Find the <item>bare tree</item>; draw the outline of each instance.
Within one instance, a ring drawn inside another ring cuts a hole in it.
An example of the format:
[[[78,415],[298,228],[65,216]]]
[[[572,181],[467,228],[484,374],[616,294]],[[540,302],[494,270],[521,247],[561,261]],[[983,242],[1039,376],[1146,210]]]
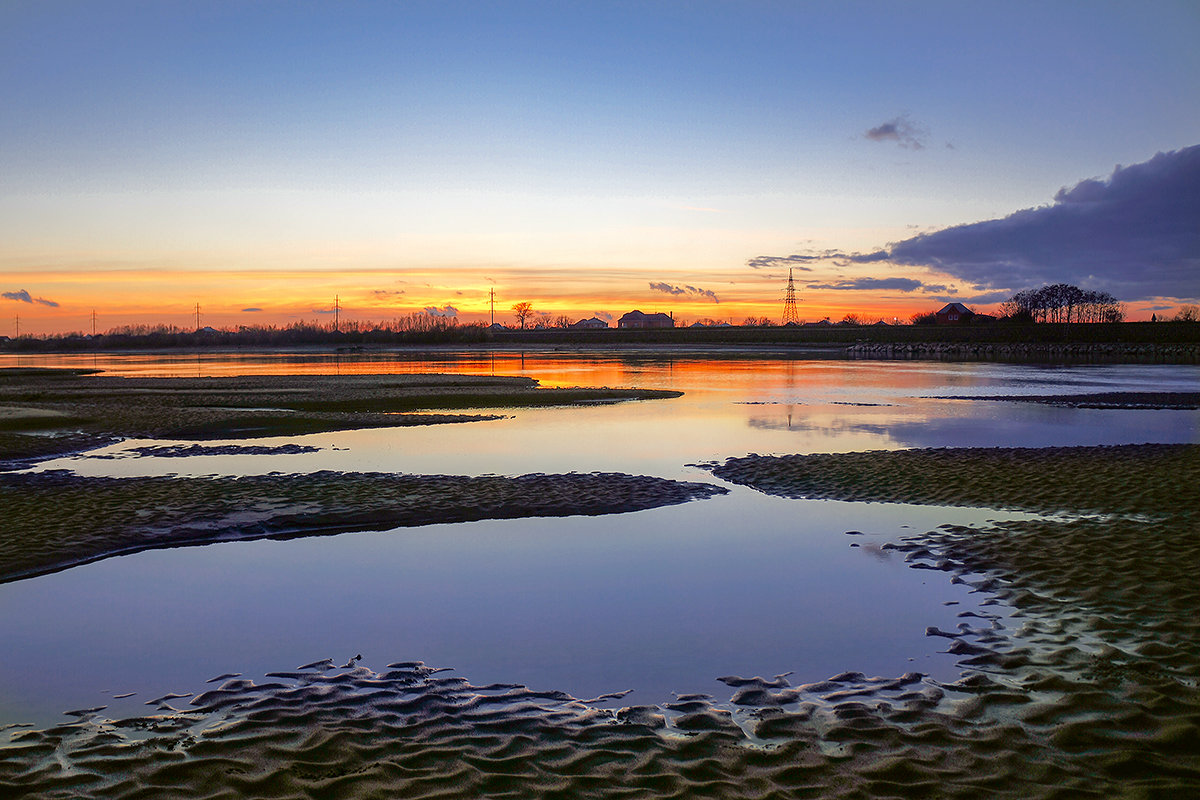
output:
[[[533,308],[530,302],[521,301],[512,306],[512,310],[518,321],[521,329],[525,329],[527,320],[533,313]]]
[[[1193,322],[1200,321],[1200,309],[1195,305],[1182,305],[1178,313],[1174,316],[1173,321],[1180,322]]]

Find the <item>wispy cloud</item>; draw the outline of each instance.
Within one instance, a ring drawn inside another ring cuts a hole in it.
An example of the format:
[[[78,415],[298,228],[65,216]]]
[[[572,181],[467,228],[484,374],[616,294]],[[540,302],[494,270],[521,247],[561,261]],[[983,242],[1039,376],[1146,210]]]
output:
[[[27,290],[22,289],[17,291],[5,292],[0,293],[0,297],[11,300],[31,304],[35,303],[51,307],[59,307],[60,303],[40,297],[32,297]]]
[[[370,291],[377,299],[385,299],[391,297],[399,296],[405,294],[404,290],[378,289]]]
[[[810,267],[803,265],[809,262],[827,260],[825,256],[814,254],[808,255],[794,254],[786,256],[759,256],[749,259],[746,263],[751,269],[764,269],[780,267],[794,268],[803,271],[812,271]]]
[[[715,303],[720,303],[719,299],[714,291],[688,285],[678,286],[663,282],[650,282],[649,285],[652,290],[666,293],[672,295],[688,295],[700,297],[704,297]]]
[[[458,309],[451,305],[447,304],[440,308],[435,306],[431,307],[424,307],[423,312],[431,316],[446,317],[457,317],[459,313]]]
[[[1125,301],[1162,297],[1200,299],[1200,144],[1180,150],[1158,154],[1148,161],[1117,169],[1105,179],[1089,179],[1059,190],[1052,205],[1018,211],[1006,217],[948,228],[904,240],[877,254],[862,255],[854,260],[883,256],[892,264],[928,266],[982,288],[995,289],[1027,288],[1047,283],[1065,282],[1112,293]]]
[[[913,123],[905,114],[869,129],[863,134],[865,138],[877,142],[894,142],[902,148],[911,149],[924,149],[929,134],[925,129]]]
[[[807,283],[807,289],[828,290],[845,290],[860,291],[867,290],[912,292],[919,289],[932,292],[945,292],[949,290],[943,285],[927,285],[918,280],[900,277],[888,278],[879,278],[866,277],[849,280],[844,280],[833,283]]]

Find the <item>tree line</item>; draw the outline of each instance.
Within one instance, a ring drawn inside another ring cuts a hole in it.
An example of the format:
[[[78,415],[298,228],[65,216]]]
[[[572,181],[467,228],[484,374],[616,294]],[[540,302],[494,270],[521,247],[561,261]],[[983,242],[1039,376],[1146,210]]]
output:
[[[1122,322],[1125,316],[1125,306],[1108,292],[1085,290],[1072,285],[1059,283],[1020,291],[1001,305],[1002,315],[1010,320],[1059,323]]]

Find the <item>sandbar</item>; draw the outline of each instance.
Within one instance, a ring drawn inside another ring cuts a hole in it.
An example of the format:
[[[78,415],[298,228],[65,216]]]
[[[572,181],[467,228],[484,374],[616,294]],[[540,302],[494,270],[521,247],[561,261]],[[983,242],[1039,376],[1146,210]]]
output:
[[[84,477],[62,470],[0,474],[0,492],[4,499],[4,524],[0,531],[0,583],[46,573],[116,555],[157,548],[265,538],[289,538],[475,520],[622,513],[712,497],[728,490],[714,485],[616,473],[533,474],[517,476],[416,475],[325,471],[313,473],[189,478],[171,477],[114,478]]]
[[[668,390],[617,388],[541,388],[533,378],[450,374],[251,376],[204,378],[129,378],[98,375],[89,371],[9,368],[0,370],[0,405],[8,410],[0,417],[0,468],[17,468],[45,458],[95,448],[123,438],[166,439],[204,441],[290,436],[340,430],[488,421],[503,418],[501,411],[518,408],[674,398],[682,393]]]

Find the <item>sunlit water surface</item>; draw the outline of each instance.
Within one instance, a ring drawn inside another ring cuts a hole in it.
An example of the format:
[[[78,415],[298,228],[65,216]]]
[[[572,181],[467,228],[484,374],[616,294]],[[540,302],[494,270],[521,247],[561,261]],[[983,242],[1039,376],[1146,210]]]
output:
[[[251,678],[325,657],[341,661],[361,652],[368,667],[409,659],[453,668],[475,682],[516,682],[584,697],[633,688],[623,703],[667,701],[676,692],[730,693],[717,676],[792,673],[793,684],[819,680],[846,669],[887,676],[914,670],[949,679],[958,672],[942,638],[924,636],[927,625],[949,629],[987,598],[951,583],[946,573],[912,569],[880,544],[944,524],[1019,517],[1007,511],[778,499],[732,485],[730,495],[632,514],[466,523],[283,541],[244,542],[138,553],[0,587],[0,721],[51,722],[66,710],[107,704],[112,714],[145,713],[144,701],[172,691],[195,691],[214,675],[237,671]],[[333,433],[254,442],[311,444],[319,452],[284,456],[117,457],[147,441],[132,441],[43,465],[88,475],[245,474],[339,470],[458,474],[615,471],[723,484],[693,464],[731,456],[953,446],[1045,446],[1197,441],[1198,415],[1189,411],[1071,409],[1024,403],[939,399],[952,395],[1070,394],[1105,391],[1197,391],[1200,368],[1149,365],[1047,367],[977,363],[889,362],[794,359],[776,354],[605,353],[448,351],[432,353],[377,352],[353,356],[318,353],[20,357],[21,366],[93,366],[124,376],[450,372],[532,376],[548,386],[633,386],[682,390],[679,399],[555,409],[514,409],[503,421]]]

